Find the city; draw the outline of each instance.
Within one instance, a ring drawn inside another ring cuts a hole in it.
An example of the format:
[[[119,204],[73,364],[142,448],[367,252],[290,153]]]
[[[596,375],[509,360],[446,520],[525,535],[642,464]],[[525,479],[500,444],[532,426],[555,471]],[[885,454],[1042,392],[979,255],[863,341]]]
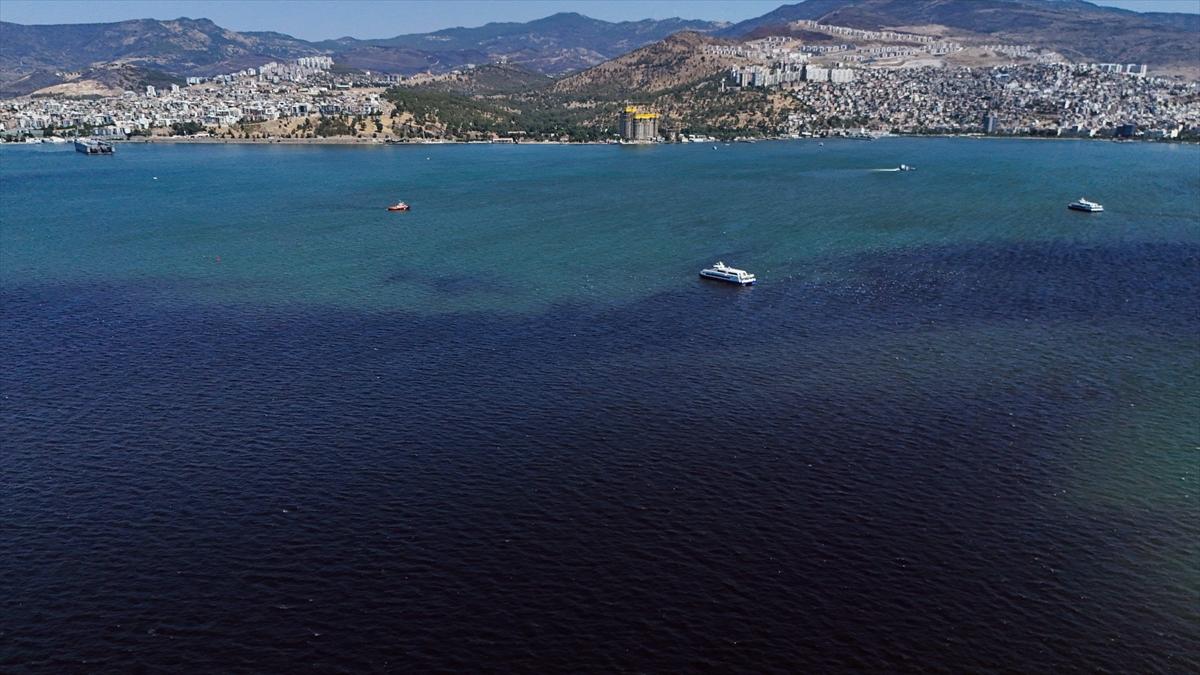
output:
[[[850,128],[900,134],[990,134],[1171,140],[1200,138],[1200,84],[1146,75],[1144,65],[1070,64],[1020,46],[988,48],[1015,59],[1008,65],[972,66],[907,64],[895,67],[896,52],[840,46],[832,52],[815,53],[792,41],[769,38],[735,46],[704,45],[702,52],[729,64],[715,99],[754,89],[769,93],[774,113],[750,128],[725,127],[730,135],[790,137],[841,133]],[[415,123],[411,111],[399,109],[387,92],[395,87],[419,90],[472,72],[473,65],[441,75],[403,76],[369,71],[337,72],[330,57],[308,57],[285,63],[274,62],[228,74],[188,78],[185,86],[154,87],[103,97],[35,96],[0,101],[0,139],[35,142],[58,134],[83,135],[109,140],[223,139],[228,140],[379,142],[585,140],[569,131],[548,135],[499,124],[471,134]],[[590,122],[611,128],[607,135],[588,132],[589,140],[678,140],[696,131],[670,117],[684,110],[664,111],[653,135],[622,133],[616,119],[602,118]],[[931,41],[917,48],[939,52],[964,48]]]

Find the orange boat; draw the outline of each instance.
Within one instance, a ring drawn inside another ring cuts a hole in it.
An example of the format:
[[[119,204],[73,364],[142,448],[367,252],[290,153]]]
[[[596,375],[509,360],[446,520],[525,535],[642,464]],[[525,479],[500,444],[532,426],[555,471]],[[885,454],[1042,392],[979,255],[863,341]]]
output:
[[[410,206],[406,203],[402,201],[397,202],[397,203],[387,207],[387,211],[410,211]]]

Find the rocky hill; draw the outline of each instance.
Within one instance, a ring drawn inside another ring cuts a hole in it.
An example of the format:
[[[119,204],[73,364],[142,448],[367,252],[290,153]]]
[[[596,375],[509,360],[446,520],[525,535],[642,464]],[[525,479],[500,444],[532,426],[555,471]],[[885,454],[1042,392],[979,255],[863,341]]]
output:
[[[613,99],[648,94],[670,89],[712,76],[726,68],[727,64],[719,58],[704,54],[703,46],[707,44],[720,44],[729,42],[689,32],[678,34],[559,80],[554,84],[553,89],[557,93]]]

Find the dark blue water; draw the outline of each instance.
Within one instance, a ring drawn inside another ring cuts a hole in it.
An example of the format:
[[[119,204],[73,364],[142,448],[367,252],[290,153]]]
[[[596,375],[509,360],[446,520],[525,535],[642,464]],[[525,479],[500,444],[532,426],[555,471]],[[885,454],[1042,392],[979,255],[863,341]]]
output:
[[[0,670],[15,672],[242,671],[1039,671],[1190,672],[1200,668],[1200,523],[1195,493],[1200,455],[1200,177],[1195,149],[1074,143],[898,141],[827,146],[837,155],[802,144],[732,146],[720,172],[698,148],[660,148],[639,155],[612,148],[436,148],[414,152],[296,148],[122,148],[114,159],[7,150],[0,158],[0,356]],[[1098,218],[1065,212],[1065,200],[1036,204],[1048,173],[1074,166],[1110,210]],[[385,173],[405,175],[405,194],[416,206],[403,222],[338,196]],[[753,290],[716,286],[693,278],[705,245],[764,278]],[[612,194],[631,194],[654,173],[680,178],[657,196],[607,211],[590,206],[597,180]],[[1016,188],[984,215],[965,205],[1005,182]],[[899,155],[923,170],[885,177],[852,167],[888,166]],[[559,191],[509,182],[518,166],[545,176]],[[668,222],[647,215],[663,200],[692,210]],[[325,193],[296,183],[339,167]],[[90,199],[107,207],[97,215],[60,208]],[[1140,201],[1106,197],[1153,186]],[[35,199],[52,179],[64,197]]]

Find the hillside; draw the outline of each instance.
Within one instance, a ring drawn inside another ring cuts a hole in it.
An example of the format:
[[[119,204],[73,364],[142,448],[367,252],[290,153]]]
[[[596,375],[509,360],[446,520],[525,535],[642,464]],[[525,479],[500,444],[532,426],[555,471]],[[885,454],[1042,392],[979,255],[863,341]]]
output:
[[[1007,42],[1049,48],[1077,61],[1124,62],[1146,63],[1160,68],[1200,66],[1200,16],[1178,13],[1140,13],[1073,0],[807,0],[801,3],[783,6],[767,14],[718,31],[719,36],[741,38],[772,33],[796,20],[814,20],[826,24],[866,29],[906,29],[951,36],[964,41]]]
[[[550,86],[555,82],[551,77],[514,64],[501,64],[497,63],[439,76],[422,85],[422,89],[471,96],[488,96],[535,92]]]
[[[56,78],[54,83],[37,89],[31,96],[59,96],[76,98],[116,96],[127,90],[142,91],[148,85],[163,89],[173,84],[184,85],[184,79],[167,75],[161,72],[126,64],[107,64],[81,72],[77,77],[73,76],[67,79]]]

